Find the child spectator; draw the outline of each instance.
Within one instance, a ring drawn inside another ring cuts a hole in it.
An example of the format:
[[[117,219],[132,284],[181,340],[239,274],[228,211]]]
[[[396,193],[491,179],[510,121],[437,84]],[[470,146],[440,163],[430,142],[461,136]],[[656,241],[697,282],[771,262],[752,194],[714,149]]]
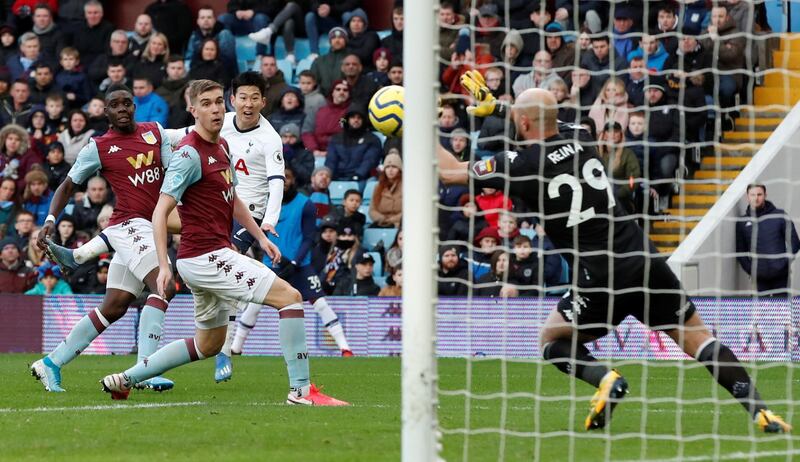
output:
[[[45,109],[47,116],[47,121],[46,121],[48,128],[55,133],[59,133],[65,129],[67,121],[64,112],[64,101],[63,96],[57,93],[47,95],[45,102]]]
[[[72,295],[73,293],[68,283],[62,279],[62,273],[58,265],[48,261],[46,261],[38,267],[38,283],[31,289],[25,292],[26,295]]]
[[[271,113],[268,119],[270,123],[276,131],[280,133],[281,128],[287,124],[294,124],[298,127],[302,127],[306,116],[304,109],[304,100],[301,91],[293,87],[287,87],[280,96],[280,100],[279,106],[275,111]]]
[[[520,296],[537,296],[540,292],[539,288],[559,285],[561,276],[561,258],[558,254],[552,253],[554,246],[547,237],[535,237],[533,242],[528,236],[519,235],[513,239],[513,253],[511,263],[513,275],[520,286]],[[540,268],[543,263],[544,267],[540,276]]]
[[[380,175],[378,182],[375,188],[373,197],[370,203],[369,210],[369,214],[373,222],[371,227],[387,228],[392,227],[399,228],[402,220],[402,185],[403,181],[402,166],[402,160],[400,156],[392,153],[387,155],[383,162],[383,170]]]
[[[311,264],[317,274],[321,273],[326,263],[327,257],[329,253],[335,244],[338,236],[337,229],[337,223],[331,216],[327,216],[319,226],[320,230],[319,238],[316,244],[312,249]]]
[[[484,212],[484,217],[488,226],[492,228],[497,228],[498,224],[499,212],[503,210],[511,210],[513,206],[511,200],[505,196],[503,192],[499,190],[491,188],[482,188],[481,193],[475,197],[475,203],[478,209]]]
[[[404,74],[402,62],[395,60],[390,64],[389,69],[387,76],[391,85],[396,85],[403,86],[403,76]]]
[[[624,135],[625,139],[625,145],[633,151],[640,166],[641,172],[646,172],[644,160],[644,147],[643,140],[645,124],[645,117],[643,112],[639,111],[629,114],[629,123]]]
[[[60,52],[60,61],[61,69],[56,76],[56,84],[63,93],[71,108],[79,107],[88,102],[91,97],[92,91],[89,80],[86,74],[79,70],[80,60],[80,54],[75,48],[67,47]]]
[[[36,226],[42,226],[49,212],[49,207],[54,193],[48,189],[48,178],[45,172],[38,168],[28,172],[25,176],[25,182],[26,184],[23,197],[23,208],[34,214]]]
[[[18,50],[16,42],[15,31],[14,27],[8,24],[4,24],[0,26],[0,64],[4,64],[8,58],[15,54]]]
[[[56,230],[57,230],[53,238],[53,242],[63,247],[74,249],[78,247],[80,242],[76,231],[74,218],[70,215],[63,215],[58,222]]]
[[[490,270],[476,280],[477,284],[474,293],[475,296],[484,297],[497,297],[506,298],[519,296],[519,290],[516,288],[517,282],[510,271],[510,257],[508,252],[499,250],[492,253],[490,261]]]
[[[366,217],[358,210],[363,200],[362,195],[358,190],[352,189],[346,191],[344,197],[342,205],[335,206],[331,214],[340,226],[349,228],[353,230],[355,234],[359,237],[363,236],[363,232],[366,222]]]
[[[373,54],[373,63],[375,70],[368,73],[366,77],[379,88],[390,84],[388,76],[389,66],[392,59],[391,52],[387,49],[382,47],[375,50]]]
[[[58,140],[64,147],[65,160],[70,164],[74,164],[78,154],[83,147],[87,145],[94,134],[93,130],[89,128],[87,115],[80,110],[76,109],[68,112],[68,128],[59,134]]]
[[[497,230],[500,240],[499,244],[506,248],[511,248],[513,244],[513,240],[520,234],[517,222],[514,216],[508,212],[500,212],[498,219],[498,225]]]
[[[312,126],[315,116],[319,109],[326,104],[326,100],[320,91],[317,85],[316,78],[310,70],[304,70],[299,75],[299,86],[304,102],[304,107],[305,119],[301,126],[302,132],[308,131],[306,126]]]
[[[569,123],[574,123],[578,121],[576,108],[569,99],[569,90],[566,83],[561,78],[553,80],[549,85],[548,89],[555,97],[558,104],[558,120]]]
[[[21,209],[16,215],[14,227],[17,240],[22,250],[27,250],[28,244],[36,228],[35,223],[35,216],[27,210]]]
[[[493,227],[484,227],[475,237],[473,241],[475,248],[472,254],[472,260],[470,261],[472,268],[473,277],[476,281],[491,270],[490,260],[493,254],[497,249],[500,239],[497,228]]]
[[[89,128],[94,131],[94,136],[99,136],[105,133],[108,129],[108,120],[104,113],[105,107],[105,103],[103,99],[99,97],[93,97],[89,102],[87,106],[88,124]]]
[[[88,292],[84,293],[99,294],[105,294],[111,260],[111,256],[107,254],[101,255],[97,265],[93,280],[93,284],[88,287]]]
[[[373,278],[373,271],[375,262],[373,256],[366,252],[362,252],[354,258],[354,271],[346,272],[341,279],[337,281],[333,295],[346,296],[376,296],[380,293],[380,288],[375,282]]]
[[[16,183],[13,179],[8,178],[0,180],[0,239],[10,236],[16,235],[14,227],[16,216],[20,208],[16,193]]]
[[[402,297],[402,267],[398,266],[391,271],[390,275],[387,279],[388,286],[382,288],[378,294],[379,297]]]
[[[114,210],[113,206],[109,204],[105,204],[100,210],[98,214],[96,219],[97,229],[98,234],[108,227],[112,215]]]

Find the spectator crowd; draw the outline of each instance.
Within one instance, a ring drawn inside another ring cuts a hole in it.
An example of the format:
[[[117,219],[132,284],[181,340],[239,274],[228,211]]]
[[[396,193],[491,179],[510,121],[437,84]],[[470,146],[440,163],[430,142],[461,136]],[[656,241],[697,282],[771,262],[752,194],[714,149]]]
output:
[[[391,11],[391,30],[376,32],[360,0],[230,0],[224,12],[205,5],[193,13],[182,0],[158,0],[147,6],[128,32],[108,21],[103,1],[93,0],[18,0],[5,10],[0,32],[0,210],[0,291],[36,293],[103,293],[109,254],[65,277],[33,244],[47,214],[52,195],[89,139],[107,132],[103,95],[112,84],[123,83],[133,88],[137,121],[156,121],[170,129],[193,124],[185,94],[189,80],[205,78],[228,84],[235,73],[255,68],[267,82],[267,105],[262,113],[281,136],[287,167],[294,173],[296,186],[315,203],[320,237],[312,258],[326,293],[336,295],[398,295],[402,284],[402,142],[373,131],[367,116],[368,101],[380,87],[403,84],[403,4],[397,0]],[[692,175],[707,147],[737,117],[736,99],[748,100],[752,70],[768,66],[767,53],[744,53],[765,47],[758,35],[768,31],[763,5],[736,0],[634,1],[621,2],[556,0],[528,1],[479,0],[475,2],[442,1],[438,13],[442,102],[439,126],[441,143],[462,161],[486,157],[508,148],[514,126],[499,118],[473,119],[464,110],[471,100],[458,78],[468,70],[479,69],[496,98],[510,102],[527,88],[545,88],[557,96],[560,120],[584,126],[593,135],[619,203],[631,213],[663,214],[676,187],[675,177]],[[531,213],[502,191],[440,185],[439,229],[440,295],[462,295],[472,283],[477,295],[504,297],[556,292],[570,279],[566,261],[557,253]],[[99,175],[80,187],[57,222],[56,243],[77,248],[105,228],[115,201],[106,181]],[[237,42],[255,41],[255,63],[239,60]],[[301,52],[297,37],[307,37],[310,49]]]

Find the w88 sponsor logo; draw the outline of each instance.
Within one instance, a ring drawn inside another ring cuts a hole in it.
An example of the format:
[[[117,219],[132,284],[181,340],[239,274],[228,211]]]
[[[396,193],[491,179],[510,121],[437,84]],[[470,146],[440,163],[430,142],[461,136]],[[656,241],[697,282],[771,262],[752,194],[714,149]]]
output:
[[[142,171],[133,175],[129,175],[128,178],[130,180],[134,187],[138,187],[141,184],[153,183],[161,181],[162,176],[162,172],[163,168],[159,166],[154,166],[153,168]]]

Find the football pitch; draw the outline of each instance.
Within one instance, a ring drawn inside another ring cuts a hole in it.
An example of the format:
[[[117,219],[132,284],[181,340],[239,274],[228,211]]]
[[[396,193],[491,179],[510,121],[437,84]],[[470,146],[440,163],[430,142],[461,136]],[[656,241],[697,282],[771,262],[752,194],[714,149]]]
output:
[[[149,391],[132,392],[129,401],[116,402],[100,391],[99,378],[130,366],[133,356],[81,356],[63,370],[63,385],[69,392],[49,395],[28,373],[27,368],[39,355],[6,354],[0,360],[0,461],[46,460],[106,461],[127,460],[357,461],[400,460],[400,358],[319,358],[312,360],[312,378],[334,396],[354,403],[348,408],[309,408],[284,405],[287,382],[282,358],[236,357],[233,380],[219,385],[213,382],[213,358],[183,367],[166,374],[177,383],[174,390],[160,394]],[[800,436],[760,434],[739,405],[730,401],[725,391],[713,383],[707,371],[688,362],[680,373],[673,362],[649,362],[647,368],[632,363],[617,363],[630,383],[631,393],[617,409],[609,430],[588,434],[581,429],[593,390],[541,362],[507,362],[491,359],[468,362],[460,359],[439,360],[439,419],[444,430],[442,457],[448,461],[593,460],[790,460],[800,457]],[[759,388],[774,410],[797,425],[799,408],[790,403],[800,397],[800,376],[784,363],[761,363],[756,375]]]

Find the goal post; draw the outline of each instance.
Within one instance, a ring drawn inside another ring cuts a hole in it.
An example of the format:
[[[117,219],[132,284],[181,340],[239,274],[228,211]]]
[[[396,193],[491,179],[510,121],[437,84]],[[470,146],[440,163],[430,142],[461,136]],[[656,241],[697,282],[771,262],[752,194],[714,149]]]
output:
[[[404,33],[404,119],[403,136],[404,170],[408,172],[403,183],[403,240],[414,244],[404,246],[403,266],[412,270],[404,272],[402,328],[402,460],[408,462],[435,461],[437,457],[436,383],[437,379],[435,336],[436,290],[435,234],[434,218],[437,200],[435,166],[437,138],[436,99],[438,91],[438,63],[436,59],[438,0],[411,0],[404,3],[405,24]]]

